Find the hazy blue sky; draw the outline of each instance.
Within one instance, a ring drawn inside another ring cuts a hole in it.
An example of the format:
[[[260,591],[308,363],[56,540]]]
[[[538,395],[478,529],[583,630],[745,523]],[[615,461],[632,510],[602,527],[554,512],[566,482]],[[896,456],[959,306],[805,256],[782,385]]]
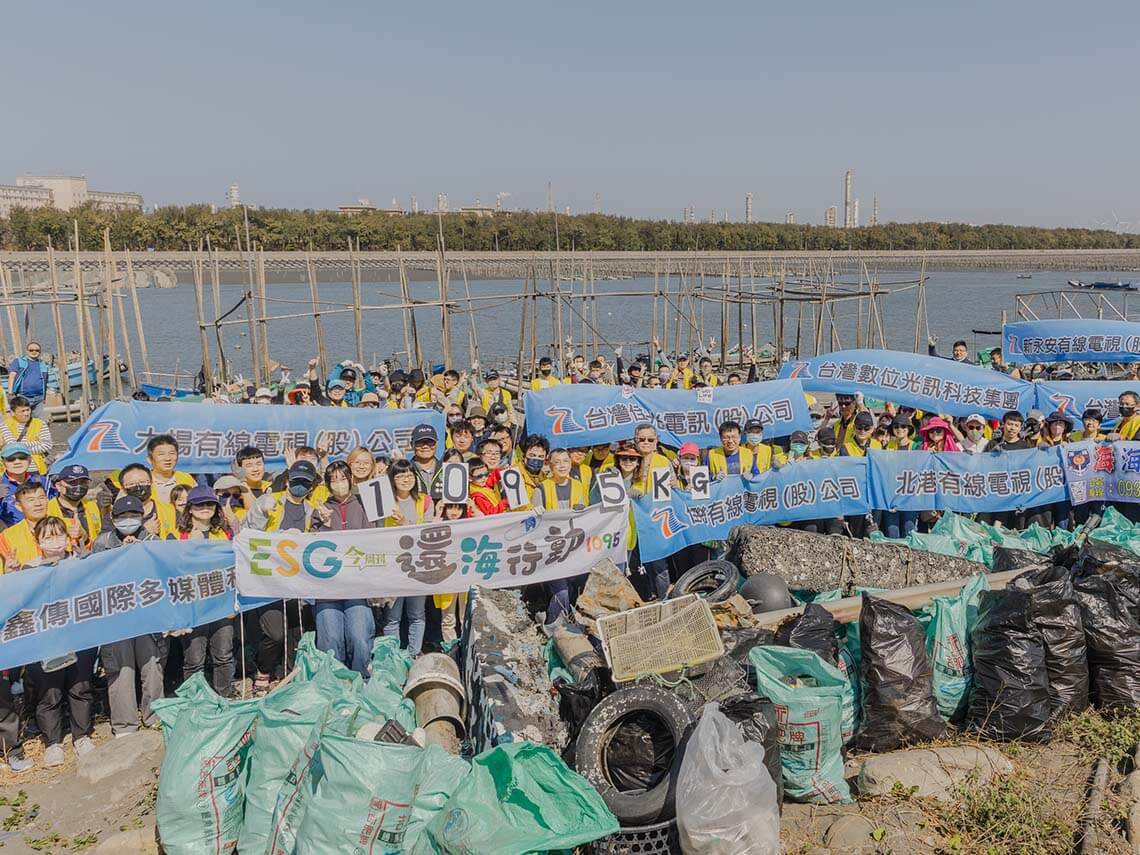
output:
[[[942,219],[1051,225],[1113,223],[1113,215],[1140,231],[1140,2],[991,2],[786,3],[782,13],[761,2],[392,3],[239,2],[107,3],[11,3],[5,10],[0,47],[4,139],[0,149],[0,184],[26,173],[86,174],[93,189],[137,189],[149,203],[223,202],[227,184],[238,181],[245,200],[271,206],[328,207],[364,196],[381,205],[416,194],[422,208],[434,208],[437,192],[447,191],[452,208],[508,191],[510,207],[542,208],[550,180],[558,209],[590,210],[597,191],[607,212],[676,218],[691,204],[703,220],[712,208],[742,220],[745,192],[752,191],[756,218],[820,222],[829,204],[841,204],[843,172],[852,168],[864,222],[877,193],[884,220]]]

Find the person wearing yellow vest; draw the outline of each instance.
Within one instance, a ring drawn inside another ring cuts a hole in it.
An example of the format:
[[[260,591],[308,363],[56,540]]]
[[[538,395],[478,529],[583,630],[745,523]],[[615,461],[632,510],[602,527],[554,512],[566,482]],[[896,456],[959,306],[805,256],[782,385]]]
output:
[[[1073,423],[1062,411],[1058,410],[1050,414],[1045,420],[1037,445],[1041,448],[1055,447],[1068,442],[1067,435],[1072,431]]]
[[[588,494],[593,476],[593,471],[587,461],[587,457],[591,450],[589,447],[572,447],[568,449],[570,455],[572,467],[572,475],[579,480],[586,489]]]
[[[549,444],[545,437],[536,434],[532,434],[523,439],[521,464],[522,479],[528,495],[529,503],[527,510],[533,506],[535,492],[545,478],[546,462],[549,451]]]
[[[1120,418],[1114,433],[1122,440],[1129,441],[1134,440],[1140,432],[1140,413],[1136,412],[1140,404],[1140,395],[1132,391],[1126,391],[1121,393],[1118,399]]]
[[[584,508],[589,498],[586,489],[578,479],[572,476],[572,465],[568,450],[564,448],[551,449],[548,459],[551,477],[543,481],[536,492],[534,499],[535,506],[550,511]],[[545,622],[550,625],[561,615],[571,612],[572,603],[583,583],[583,576],[569,579],[554,580],[547,583],[549,599]]]
[[[418,478],[411,462],[407,460],[394,461],[388,472],[396,506],[385,520],[385,527],[422,524],[426,520],[432,519],[432,500],[429,494],[421,492]],[[386,611],[382,631],[383,636],[399,639],[401,620],[406,612],[408,619],[408,639],[407,652],[414,657],[421,653],[426,625],[426,596],[397,597]]]
[[[875,425],[875,419],[869,411],[861,411],[853,418],[853,437],[840,445],[840,456],[864,457],[869,449],[881,450],[881,443],[872,438]]]
[[[856,396],[845,394],[836,394],[836,410],[827,409],[821,427],[827,425],[830,417],[837,412],[838,417],[834,426],[834,430],[837,440],[837,444],[841,448],[854,437],[854,420],[858,411]]]
[[[642,463],[636,478],[633,483],[633,487],[644,493],[648,491],[650,473],[654,470],[661,469],[671,469],[672,465],[670,459],[659,451],[658,438],[656,429],[650,423],[640,423],[635,427],[633,445],[642,457]]]
[[[553,365],[550,357],[543,357],[539,360],[538,367],[538,374],[531,379],[531,389],[535,391],[554,387],[561,385],[562,381],[553,374]]]
[[[42,483],[29,481],[21,485],[15,492],[15,502],[23,516],[20,521],[0,532],[0,559],[5,573],[15,571],[37,562],[41,555],[40,547],[34,533],[35,525],[47,516],[48,497]]]
[[[711,358],[704,356],[699,361],[699,375],[700,379],[706,386],[715,387],[720,384],[719,378],[714,372]]]
[[[331,407],[346,408],[349,406],[347,399],[347,387],[344,380],[336,379],[329,382],[327,386],[327,398],[326,405]]]
[[[133,495],[143,504],[144,511],[143,524],[152,534],[161,539],[165,539],[176,530],[176,511],[171,503],[159,500],[154,494],[151,470],[146,465],[139,463],[132,463],[122,469],[118,476],[121,489],[117,495]]]
[[[486,376],[486,387],[482,389],[480,402],[483,410],[490,414],[493,404],[500,403],[509,411],[512,406],[513,397],[510,391],[501,386],[501,378],[497,372],[491,371]]]
[[[612,453],[612,443],[606,443],[593,445],[590,452],[585,462],[594,473],[612,468],[616,465],[615,457]]]
[[[756,477],[773,468],[778,468],[786,462],[786,456],[782,450],[769,444],[763,443],[763,422],[755,417],[746,421],[744,426],[742,451],[751,451],[752,459],[751,464],[743,468],[744,474],[750,477]]]
[[[151,469],[154,497],[161,502],[170,502],[170,491],[177,483],[189,488],[196,485],[197,481],[188,473],[177,471],[179,452],[177,442],[173,437],[167,434],[152,436],[146,445],[148,461]]]
[[[668,387],[674,389],[691,389],[694,376],[694,373],[689,366],[689,358],[687,354],[681,353],[676,357],[676,365],[672,372],[668,382]]]
[[[47,457],[53,449],[53,440],[49,427],[43,419],[34,416],[31,402],[23,396],[15,396],[10,400],[11,411],[4,418],[0,427],[0,438],[2,444],[15,443],[22,443],[28,447],[32,455],[32,460],[37,472],[42,475],[48,472]]]
[[[55,479],[55,485],[58,492],[56,497],[49,500],[47,514],[65,520],[73,548],[82,551],[87,551],[101,531],[101,515],[95,501],[86,498],[90,488],[90,474],[88,468],[79,464],[72,464],[63,468]]]
[[[1082,430],[1073,432],[1069,437],[1069,442],[1078,442],[1086,439],[1096,441],[1105,440],[1107,435],[1100,429],[1103,418],[1103,412],[1098,408],[1087,408],[1082,414]]]
[[[319,483],[319,476],[315,464],[306,458],[293,461],[285,474],[286,490],[264,494],[257,499],[247,513],[242,527],[265,532],[286,531],[310,532],[320,516],[312,498]],[[283,601],[260,607],[257,611],[260,634],[256,654],[255,694],[261,694],[269,689],[271,679],[283,670],[286,642],[294,648],[300,637],[299,620],[286,619],[287,601]]]

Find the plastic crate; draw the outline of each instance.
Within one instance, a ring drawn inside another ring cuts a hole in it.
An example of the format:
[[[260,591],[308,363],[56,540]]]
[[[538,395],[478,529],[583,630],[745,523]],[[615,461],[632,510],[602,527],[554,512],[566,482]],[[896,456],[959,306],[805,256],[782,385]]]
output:
[[[724,655],[725,649],[708,602],[698,600],[643,629],[618,634],[608,633],[608,658],[614,682],[626,682],[647,674],[667,674],[712,661]]]
[[[614,637],[644,630],[659,623],[663,619],[669,617],[687,607],[699,599],[694,593],[676,599],[653,603],[630,610],[601,617],[597,620],[598,634],[607,666],[612,667],[609,640]]]
[[[679,844],[676,820],[672,820],[647,826],[625,828],[615,834],[588,844],[585,848],[586,855],[679,855],[682,851]]]

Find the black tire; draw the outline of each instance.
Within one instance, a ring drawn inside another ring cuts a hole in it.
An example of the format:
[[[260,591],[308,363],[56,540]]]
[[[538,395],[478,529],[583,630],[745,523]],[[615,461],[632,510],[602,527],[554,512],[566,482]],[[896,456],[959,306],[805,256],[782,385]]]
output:
[[[739,569],[730,561],[714,559],[703,562],[685,572],[672,587],[668,595],[668,599],[675,599],[688,594],[696,594],[709,602],[722,602],[735,594],[739,586],[740,578]]]
[[[675,816],[675,798],[676,778],[680,768],[685,741],[693,725],[693,719],[683,703],[672,692],[649,686],[640,686],[616,691],[602,700],[589,714],[578,736],[574,759],[575,770],[594,786],[623,827],[641,826],[669,820]],[[621,723],[632,715],[647,715],[660,722],[668,731],[674,745],[673,757],[668,774],[649,790],[623,791],[614,786],[607,768],[605,758],[609,743]]]

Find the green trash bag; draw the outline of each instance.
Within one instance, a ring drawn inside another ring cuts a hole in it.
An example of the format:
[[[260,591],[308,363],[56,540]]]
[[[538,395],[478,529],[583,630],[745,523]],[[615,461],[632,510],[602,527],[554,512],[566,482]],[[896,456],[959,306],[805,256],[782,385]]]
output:
[[[596,790],[547,747],[526,741],[499,745],[473,758],[471,769],[442,810],[432,819],[414,852],[433,852],[448,855],[513,855],[569,849],[618,832],[619,824]]]
[[[156,702],[151,706],[163,726],[165,753],[160,775],[157,799],[158,835],[166,855],[212,855],[233,851],[237,844],[244,816],[245,792],[258,709],[257,701],[226,701],[209,689],[202,674],[196,674],[179,689],[176,697]]]
[[[409,828],[419,832],[427,820],[447,802],[447,780],[455,787],[465,778],[467,764],[436,746],[420,747],[362,740],[325,732],[310,763],[311,781],[303,817],[297,830],[294,855],[350,855],[405,852]],[[419,791],[427,781],[432,797],[421,804],[418,818],[415,810]]]
[[[1132,523],[1112,506],[1105,508],[1100,526],[1089,534],[1091,538],[1117,545],[1134,553],[1140,555],[1140,526]]]
[[[415,707],[412,700],[404,697],[401,691],[393,688],[383,680],[374,677],[364,687],[359,695],[361,702],[369,711],[370,716],[384,721],[394,719],[410,732],[417,726]]]
[[[331,704],[345,695],[342,683],[334,676],[327,663],[322,663],[312,681],[295,680],[267,695],[262,701],[257,721],[256,737],[249,757],[250,771],[246,792],[245,818],[239,841],[239,852],[262,853],[270,834],[279,791],[297,756],[315,727],[324,721]]]
[[[371,683],[379,679],[398,692],[402,693],[413,660],[406,650],[401,649],[397,637],[380,636],[374,639],[371,658]]]
[[[926,631],[926,646],[933,668],[933,691],[941,716],[947,720],[957,720],[966,713],[972,679],[972,671],[969,641],[977,615],[978,599],[982,591],[989,590],[986,575],[979,573],[972,577],[956,596],[934,596],[930,605],[921,610],[930,616]]]
[[[310,632],[303,635],[296,649],[294,666],[298,673],[294,680],[311,680],[317,678],[322,669],[326,669],[324,679],[334,679],[342,683],[346,691],[358,691],[363,682],[360,675],[342,663],[330,652],[320,650],[315,644],[315,634]]]
[[[850,791],[844,777],[842,753],[843,704],[848,682],[841,672],[810,650],[765,645],[752,648],[748,658],[757,675],[757,693],[772,699],[777,712],[785,797],[799,801],[821,804],[851,802]]]

